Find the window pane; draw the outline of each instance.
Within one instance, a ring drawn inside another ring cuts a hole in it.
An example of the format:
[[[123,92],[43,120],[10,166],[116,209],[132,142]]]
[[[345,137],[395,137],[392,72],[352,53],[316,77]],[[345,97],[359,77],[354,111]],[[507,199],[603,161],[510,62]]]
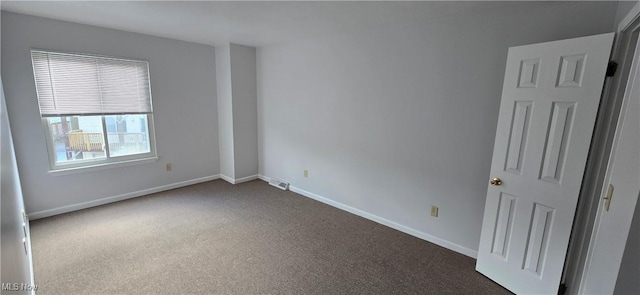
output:
[[[150,146],[148,128],[147,115],[111,115],[109,116],[105,116],[105,120],[107,127],[107,133],[109,145],[110,156],[114,157],[146,153],[150,153]]]
[[[104,139],[101,116],[64,116],[60,117],[51,117],[47,119],[51,136],[54,156],[56,164],[67,164],[95,160],[102,160],[106,158],[106,154],[104,148]]]

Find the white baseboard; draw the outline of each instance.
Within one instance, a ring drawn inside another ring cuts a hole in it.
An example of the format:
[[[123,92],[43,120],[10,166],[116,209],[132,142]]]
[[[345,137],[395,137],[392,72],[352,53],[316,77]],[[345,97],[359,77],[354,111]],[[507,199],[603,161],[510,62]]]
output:
[[[253,175],[236,179],[234,179],[225,175],[222,175],[221,173],[220,178],[232,184],[239,184],[245,182],[251,181],[259,178],[259,175]]]
[[[255,180],[259,178],[260,177],[256,174],[257,175],[253,175],[241,178],[235,180],[235,184],[237,184],[250,181]]]
[[[370,213],[332,200],[328,198],[312,193],[294,186],[290,185],[289,188],[291,191],[326,204],[362,217],[405,233],[432,243],[473,258],[477,258],[477,251],[468,248],[434,236],[397,223]],[[269,178],[259,174],[259,179],[268,182]]]
[[[28,258],[29,268],[30,282],[31,286],[36,286],[35,281],[34,271],[32,249],[31,239],[30,232],[30,219],[28,215],[27,214],[26,223],[25,221],[26,229],[27,248],[28,255],[27,253]],[[32,291],[28,294],[35,295],[36,295],[36,291],[34,290],[30,290]]]
[[[232,178],[228,176],[221,174],[220,173],[220,178],[230,183],[231,184],[235,184],[235,180]]]
[[[36,212],[30,213],[28,214],[29,220],[34,220],[47,217],[79,210],[97,206],[146,195],[163,191],[195,184],[209,181],[221,178],[220,174],[189,180],[166,185],[123,194],[75,204],[60,207]]]

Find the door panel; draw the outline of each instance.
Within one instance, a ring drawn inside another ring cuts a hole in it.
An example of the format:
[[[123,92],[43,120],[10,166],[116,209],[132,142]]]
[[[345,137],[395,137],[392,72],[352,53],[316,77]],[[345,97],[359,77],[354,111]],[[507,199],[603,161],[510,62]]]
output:
[[[529,125],[531,115],[532,101],[516,101],[514,104],[514,111],[511,129],[511,134],[509,138],[508,149],[505,171],[520,175],[523,161],[524,148],[526,145],[526,140],[528,135]]]
[[[587,37],[515,47],[509,49],[492,163],[491,176],[502,179],[502,185],[489,185],[476,269],[513,292],[544,294],[557,293],[575,210],[603,85],[613,38],[612,33]]]

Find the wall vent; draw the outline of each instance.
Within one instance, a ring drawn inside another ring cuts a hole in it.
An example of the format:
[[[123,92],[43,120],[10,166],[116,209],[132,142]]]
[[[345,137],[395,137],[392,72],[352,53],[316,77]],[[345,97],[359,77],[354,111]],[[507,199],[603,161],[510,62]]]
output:
[[[282,181],[276,178],[272,178],[269,180],[269,184],[283,190],[288,190],[289,186],[289,183]]]

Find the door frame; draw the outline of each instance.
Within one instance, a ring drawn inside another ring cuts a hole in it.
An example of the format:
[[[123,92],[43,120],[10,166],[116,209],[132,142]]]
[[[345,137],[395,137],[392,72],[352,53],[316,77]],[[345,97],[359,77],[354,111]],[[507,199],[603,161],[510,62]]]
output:
[[[590,244],[592,231],[594,226],[598,208],[600,204],[600,196],[603,186],[618,120],[624,96],[635,51],[640,49],[635,47],[640,31],[640,2],[637,2],[624,19],[619,23],[616,33],[616,38],[611,59],[619,63],[616,75],[606,83],[603,92],[603,99],[597,118],[590,151],[575,218],[562,280],[570,294],[574,294],[578,292],[582,277],[586,266],[587,254]]]

